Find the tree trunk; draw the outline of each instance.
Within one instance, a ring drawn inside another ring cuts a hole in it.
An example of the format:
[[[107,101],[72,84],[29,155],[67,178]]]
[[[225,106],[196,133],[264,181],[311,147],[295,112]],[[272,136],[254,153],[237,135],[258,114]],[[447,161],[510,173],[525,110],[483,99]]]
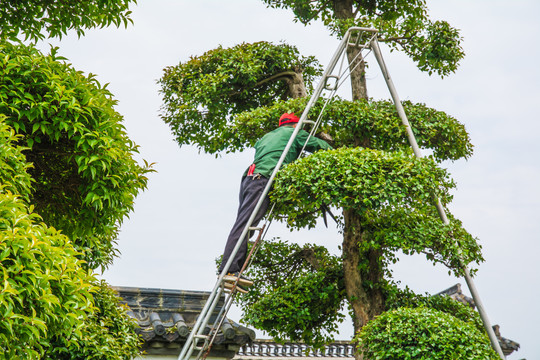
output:
[[[367,235],[361,227],[361,214],[344,208],[344,218],[345,224],[342,250],[343,254],[344,280],[347,297],[353,313],[353,324],[355,333],[359,331],[366,323],[384,311],[384,295],[379,285],[383,281],[382,258],[382,251],[375,249],[369,249],[361,252],[359,245],[367,240]],[[365,64],[362,58],[356,56],[361,52],[359,48],[347,48],[347,56],[351,73],[352,100],[368,99],[365,72]],[[353,0],[334,0],[334,13],[338,19],[348,19],[353,17]],[[369,147],[369,140],[359,138],[355,140],[355,146]],[[354,356],[359,360],[363,359],[362,353],[358,353]]]
[[[351,80],[352,96],[353,100],[368,99],[366,79],[365,76],[365,63],[360,55],[362,49],[350,47],[347,50],[347,56],[349,63],[349,67],[351,71]]]
[[[357,213],[351,210],[344,210],[344,219],[345,223],[343,244],[342,248],[343,256],[344,282],[348,300],[353,312],[353,322],[355,333],[361,329],[366,323],[384,310],[384,296],[380,287],[376,285],[381,283],[383,279],[383,273],[381,257],[382,253],[380,250],[371,248],[365,251],[360,251],[359,245],[367,240],[367,234],[363,230],[361,226],[361,216]]]

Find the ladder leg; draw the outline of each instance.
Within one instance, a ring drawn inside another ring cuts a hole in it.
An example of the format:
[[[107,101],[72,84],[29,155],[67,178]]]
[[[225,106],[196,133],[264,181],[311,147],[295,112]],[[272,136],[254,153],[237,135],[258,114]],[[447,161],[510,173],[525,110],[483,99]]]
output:
[[[378,45],[378,41],[374,39],[371,44],[374,53],[394,102],[397,111],[405,127],[410,144],[414,152],[417,157],[422,157],[422,155],[415,138],[400,100],[391,78],[384,62],[380,49]],[[465,279],[470,290],[476,305],[493,348],[502,359],[506,358],[497,339],[481,300],[470,274],[468,267],[462,263],[462,268],[465,274]],[[436,199],[436,208],[444,224],[449,224],[449,221],[439,199]]]

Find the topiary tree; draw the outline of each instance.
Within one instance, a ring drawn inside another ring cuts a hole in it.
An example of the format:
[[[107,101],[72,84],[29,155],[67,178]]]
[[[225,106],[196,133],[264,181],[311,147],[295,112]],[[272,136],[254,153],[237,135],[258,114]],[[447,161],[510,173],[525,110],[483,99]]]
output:
[[[51,36],[63,35],[70,29],[76,29],[79,34],[86,28],[128,21],[127,2],[66,2],[51,4],[40,1],[31,1],[24,4],[2,6],[0,12],[4,21],[0,27],[0,195],[0,273],[2,277],[0,288],[0,359],[131,359],[139,354],[140,340],[135,331],[135,324],[107,284],[96,279],[92,270],[110,265],[115,253],[115,238],[121,221],[133,207],[134,196],[146,186],[149,164],[140,165],[132,158],[138,149],[129,139],[122,124],[122,117],[114,109],[115,99],[91,74],[87,76],[76,70],[52,49],[50,55],[44,55],[33,47],[19,44],[15,36],[20,33],[33,40],[44,37],[43,29]]]
[[[326,107],[321,128],[335,139],[335,150],[318,152],[285,167],[278,175],[270,196],[276,204],[275,217],[286,221],[290,228],[313,228],[323,205],[341,207],[344,213],[337,219],[343,236],[342,256],[333,256],[317,245],[297,246],[283,242],[264,244],[249,271],[256,283],[255,289],[240,298],[246,321],[251,325],[267,331],[274,337],[318,345],[330,340],[343,316],[338,313],[347,302],[356,332],[390,307],[389,300],[398,292],[390,280],[389,264],[397,261],[395,254],[399,249],[407,254],[424,253],[429,260],[447,265],[450,271],[460,274],[460,261],[456,256],[458,247],[465,263],[482,262],[480,247],[472,236],[450,214],[451,224],[443,225],[432,203],[434,196],[440,197],[444,207],[451,201],[450,192],[455,186],[448,173],[437,165],[441,160],[468,158],[472,153],[472,146],[464,126],[451,116],[421,104],[405,102],[405,107],[420,146],[432,150],[433,156],[416,159],[409,149],[404,130],[392,104],[367,98],[364,67],[362,63],[351,75],[353,100],[336,99]],[[241,45],[228,49],[216,49],[177,65],[166,68],[160,81],[164,102],[162,117],[170,126],[180,145],[194,145],[209,153],[238,151],[253,145],[263,134],[275,127],[276,121],[283,112],[302,113],[307,102],[306,98],[289,93],[288,83],[278,74],[290,72],[307,74],[304,81],[308,94],[320,66],[314,59],[300,56],[294,46],[258,43]],[[297,19],[305,23],[320,18],[338,36],[350,25],[373,26],[381,29],[381,39],[394,48],[402,47],[418,63],[421,70],[445,75],[454,71],[463,54],[459,45],[459,34],[446,23],[429,21],[425,2],[387,1],[371,2],[347,0],[330,2],[314,1],[267,1],[270,5],[293,9]],[[308,116],[314,119],[323,106],[319,101]],[[350,50],[348,57],[353,60],[356,50]]]

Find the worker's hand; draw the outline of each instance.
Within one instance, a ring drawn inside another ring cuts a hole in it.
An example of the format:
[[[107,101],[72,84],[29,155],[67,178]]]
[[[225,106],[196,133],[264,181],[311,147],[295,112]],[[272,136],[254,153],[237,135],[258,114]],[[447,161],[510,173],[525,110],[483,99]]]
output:
[[[325,132],[322,131],[314,135],[318,138],[325,141],[331,145],[334,143],[334,139],[328,134]]]

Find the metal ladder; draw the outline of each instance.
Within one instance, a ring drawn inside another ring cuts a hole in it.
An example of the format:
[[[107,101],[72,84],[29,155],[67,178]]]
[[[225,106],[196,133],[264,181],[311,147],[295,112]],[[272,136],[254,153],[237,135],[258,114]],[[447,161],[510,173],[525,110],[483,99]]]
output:
[[[195,360],[204,359],[209,353],[217,334],[224,323],[235,296],[236,284],[234,284],[209,332],[207,326],[221,296],[225,291],[223,278],[228,271],[235,255],[238,251],[245,236],[251,231],[259,231],[257,238],[240,273],[242,273],[250,260],[255,254],[258,244],[263,237],[266,225],[260,228],[253,228],[251,225],[269,191],[275,177],[283,163],[285,157],[302,126],[307,123],[314,123],[310,136],[314,134],[326,106],[335,93],[347,78],[353,70],[345,69],[341,74],[341,67],[337,76],[332,74],[340,58],[344,61],[344,55],[348,47],[355,47],[360,50],[357,55],[363,61],[364,57],[363,52],[373,52],[382,72],[399,116],[406,131],[408,139],[416,157],[422,157],[421,153],[394,85],[382,57],[377,37],[378,30],[369,28],[352,27],[345,34],[322,76],[321,80],[315,90],[301,116],[297,126],[294,130],[259,200],[226,264],[195,323],[179,355],[178,360],[189,360],[196,350]],[[501,358],[505,359],[504,355],[492,327],[468,268],[463,262],[462,267],[468,287],[474,300],[493,348]],[[331,91],[331,96],[326,102],[316,122],[307,120],[307,116],[310,110],[321,96],[323,90]],[[444,224],[450,224],[439,198],[435,202],[438,213]],[[355,58],[349,64],[354,64],[357,59]]]

